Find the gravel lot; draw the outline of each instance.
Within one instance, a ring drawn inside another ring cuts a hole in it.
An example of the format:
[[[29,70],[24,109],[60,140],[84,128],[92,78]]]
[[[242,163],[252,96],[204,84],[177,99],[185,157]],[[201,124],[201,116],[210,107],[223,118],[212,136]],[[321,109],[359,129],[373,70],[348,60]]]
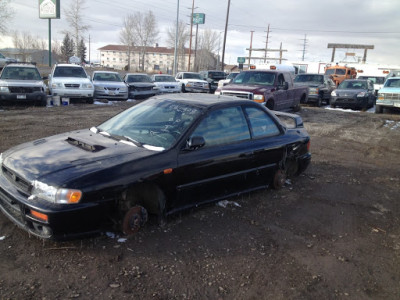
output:
[[[312,164],[304,174],[290,182],[280,191],[267,190],[235,198],[225,207],[210,205],[171,217],[163,228],[150,224],[134,236],[122,241],[111,233],[87,239],[58,243],[40,240],[30,236],[0,214],[0,299],[261,299],[400,299],[400,196],[400,113],[376,115],[368,112],[349,112],[304,106],[300,112],[311,138]],[[99,105],[73,105],[62,107],[0,107],[0,152],[23,142],[62,132],[96,125],[135,103],[134,101]]]

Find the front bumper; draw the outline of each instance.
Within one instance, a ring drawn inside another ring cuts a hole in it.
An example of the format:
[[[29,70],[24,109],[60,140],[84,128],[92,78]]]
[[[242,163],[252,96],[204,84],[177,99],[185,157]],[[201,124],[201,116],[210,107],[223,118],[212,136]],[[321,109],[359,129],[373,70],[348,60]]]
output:
[[[12,183],[6,176],[2,168],[0,171],[0,209],[4,215],[8,217],[15,224],[29,233],[39,238],[59,240],[94,234],[100,231],[100,225],[104,223],[106,213],[111,211],[110,202],[104,201],[100,203],[82,203],[70,205],[55,204],[39,200],[28,200],[29,196],[23,190]],[[32,211],[47,215],[49,219],[46,221],[42,220],[32,215]]]
[[[56,96],[72,98],[83,98],[81,99],[88,98],[93,98],[94,92],[94,90],[92,89],[81,89],[83,88],[77,89],[64,89],[52,88],[51,91],[52,96]]]
[[[97,99],[108,99],[123,100],[127,100],[128,98],[128,92],[114,93],[110,92],[100,91],[95,90],[94,94],[94,98]]]
[[[23,103],[29,101],[38,101],[36,102],[46,101],[46,94],[43,92],[34,92],[32,93],[0,93],[0,100],[16,102]]]
[[[368,98],[362,97],[332,97],[330,102],[332,106],[337,106],[347,108],[358,108],[367,107],[368,105]]]

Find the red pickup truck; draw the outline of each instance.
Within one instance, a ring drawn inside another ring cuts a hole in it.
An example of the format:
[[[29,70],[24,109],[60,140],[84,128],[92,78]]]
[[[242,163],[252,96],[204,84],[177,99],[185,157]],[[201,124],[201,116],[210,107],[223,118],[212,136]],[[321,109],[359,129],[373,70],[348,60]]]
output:
[[[292,75],[288,72],[284,72],[271,70],[250,70],[248,71],[244,71],[239,74],[227,85],[218,88],[215,93],[221,95],[235,96],[248,99],[263,104],[268,108],[272,110],[285,110],[292,109],[297,112],[300,108],[300,103],[305,103],[308,96],[308,88],[304,86],[300,87],[294,87]]]

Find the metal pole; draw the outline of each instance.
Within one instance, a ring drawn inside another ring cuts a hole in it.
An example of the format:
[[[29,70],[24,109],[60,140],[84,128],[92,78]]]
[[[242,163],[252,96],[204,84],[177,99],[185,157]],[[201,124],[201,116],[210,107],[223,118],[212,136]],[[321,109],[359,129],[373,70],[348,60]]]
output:
[[[191,54],[192,41],[193,21],[194,4],[194,0],[192,1],[192,5],[191,22],[191,27],[190,36],[189,49],[188,66],[188,71],[190,71]]]
[[[197,49],[198,33],[198,24],[196,24],[196,32],[195,45],[194,60],[194,68],[196,72],[198,71],[198,67],[196,61],[197,53]]]
[[[177,72],[177,55],[178,39],[178,35],[179,17],[179,0],[177,0],[177,14],[176,21],[175,44],[174,55],[174,59],[173,74],[176,74]]]
[[[51,49],[51,19],[49,18],[48,24],[49,40],[49,67],[51,67],[52,58]]]
[[[224,66],[225,48],[226,44],[227,30],[229,17],[230,1],[231,0],[228,0],[228,5],[227,10],[226,21],[224,34],[224,38],[222,54],[221,69],[223,72],[224,70]]]
[[[250,43],[249,54],[249,58],[248,67],[250,70],[250,64],[251,64],[250,60],[251,60],[252,49],[252,45],[253,35],[254,31],[251,31],[251,38]]]

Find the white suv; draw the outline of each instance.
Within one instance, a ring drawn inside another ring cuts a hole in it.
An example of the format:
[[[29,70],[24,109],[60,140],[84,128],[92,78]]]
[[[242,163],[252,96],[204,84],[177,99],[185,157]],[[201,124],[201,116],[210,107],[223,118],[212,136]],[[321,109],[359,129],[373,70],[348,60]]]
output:
[[[183,93],[186,92],[199,92],[208,93],[209,91],[209,86],[208,82],[202,79],[200,74],[199,73],[191,72],[181,72],[177,73],[175,78],[181,85],[181,90]]]
[[[88,103],[92,104],[93,102],[94,87],[89,77],[85,71],[82,66],[71,64],[56,64],[53,68],[52,72],[49,76],[49,83],[48,83],[50,94],[53,96],[67,97],[68,98],[85,100]]]

